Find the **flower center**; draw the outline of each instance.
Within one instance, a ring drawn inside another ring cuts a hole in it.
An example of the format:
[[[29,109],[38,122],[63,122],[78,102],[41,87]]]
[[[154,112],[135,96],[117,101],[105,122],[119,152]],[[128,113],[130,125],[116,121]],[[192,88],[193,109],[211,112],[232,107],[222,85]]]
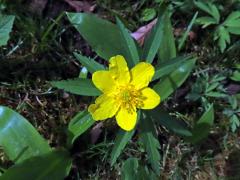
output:
[[[129,84],[124,86],[119,86],[117,89],[117,93],[115,94],[115,98],[119,103],[120,101],[121,106],[125,108],[130,112],[134,112],[135,110],[135,108],[139,108],[144,105],[143,104],[144,97],[142,95],[140,91],[136,90],[134,86]]]

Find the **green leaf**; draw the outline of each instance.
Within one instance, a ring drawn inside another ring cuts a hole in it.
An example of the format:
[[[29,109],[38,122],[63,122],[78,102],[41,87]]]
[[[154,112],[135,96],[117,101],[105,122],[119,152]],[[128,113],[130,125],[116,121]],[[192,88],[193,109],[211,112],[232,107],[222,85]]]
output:
[[[156,180],[158,179],[156,175],[153,171],[148,169],[147,165],[140,165],[137,158],[128,158],[124,163],[122,166],[121,171],[121,179],[124,180],[136,180],[134,179],[141,180]]]
[[[216,91],[210,91],[212,92],[205,93],[206,96],[218,98],[224,98],[228,96],[227,94],[218,92]]]
[[[228,27],[226,28],[229,33],[236,35],[240,35],[240,27]]]
[[[207,137],[209,133],[211,127],[212,127],[214,120],[214,112],[213,105],[211,105],[201,117],[195,125],[192,130],[192,135],[191,137],[187,137],[185,138],[187,141],[192,143],[195,144],[201,141]]]
[[[161,97],[161,101],[163,101],[174,92],[177,88],[181,86],[187,78],[195,65],[196,59],[197,58],[192,58],[192,59],[187,61],[180,66],[174,71],[170,74],[162,78],[153,88],[160,96]]]
[[[148,111],[147,112],[149,117],[155,122],[165,127],[171,131],[181,136],[191,136],[192,134],[187,126],[183,121],[176,119],[173,117],[169,115],[169,113],[161,109],[163,108],[160,107],[158,107],[152,110]]]
[[[161,63],[166,62],[171,59],[176,57],[176,50],[175,41],[174,37],[173,30],[171,22],[169,10],[167,10],[166,15],[164,30],[164,35],[159,48],[159,62]]]
[[[239,25],[240,17],[240,11],[235,11],[231,13],[223,23],[224,26],[233,27],[235,27],[240,28],[240,23]]]
[[[140,165],[138,168],[137,178],[135,179],[142,180],[158,180],[159,178],[151,169],[150,171],[146,165]]]
[[[146,151],[148,156],[149,163],[151,164],[152,168],[156,174],[160,175],[160,152],[159,154],[160,145],[155,133],[155,129],[154,126],[152,119],[142,113],[143,114],[141,120],[140,126],[141,128],[140,137]]]
[[[239,70],[235,70],[237,71],[234,71],[231,77],[230,76],[231,80],[237,81],[240,81],[240,71]]]
[[[153,8],[148,8],[144,9],[144,10],[141,15],[142,16],[141,19],[143,21],[149,21],[153,19],[154,17],[155,19],[156,14],[157,14],[155,9]]]
[[[134,134],[135,130],[129,131],[124,131],[120,129],[118,133],[115,142],[114,140],[115,144],[111,153],[111,157],[110,159],[111,165],[112,167],[115,163],[117,159],[127,144],[131,139]]]
[[[227,44],[231,43],[230,42],[230,37],[229,33],[224,26],[219,26],[214,35],[214,40],[217,40],[218,38],[218,46],[219,46],[222,53],[223,53],[226,48]]]
[[[202,28],[205,28],[209,26],[210,25],[214,24],[218,24],[218,23],[214,18],[207,16],[203,16],[205,17],[201,17],[196,19],[196,23],[203,25]]]
[[[88,72],[87,68],[86,67],[82,67],[79,73],[79,74],[78,78],[85,79],[87,78]]]
[[[129,31],[125,28],[123,24],[119,19],[120,18],[116,18],[118,27],[119,27],[121,34],[122,39],[124,40],[125,44],[124,46],[126,54],[125,56],[127,63],[128,61],[128,65],[130,68],[132,67],[138,63],[140,58],[138,52],[137,47],[133,39],[129,33]]]
[[[78,137],[90,128],[95,122],[92,118],[92,116],[86,111],[82,111],[84,112],[80,112],[72,119],[71,120],[68,126],[68,133],[67,142],[68,146],[71,146],[74,142],[77,137]]]
[[[232,132],[235,132],[240,125],[240,122],[237,115],[233,114],[230,119],[231,128]]]
[[[137,179],[138,165],[139,167],[138,160],[137,158],[130,158],[126,160],[123,165],[121,171],[122,172],[121,175],[122,173],[121,178],[123,180],[132,180]]]
[[[207,93],[212,91],[217,88],[220,84],[219,82],[213,82],[213,83],[207,86],[205,92]]]
[[[194,24],[196,19],[198,15],[198,12],[196,12],[193,17],[188,26],[187,29],[179,41],[178,50],[180,51],[181,50],[183,46],[186,41],[190,31],[192,28],[193,24]]]
[[[40,135],[36,130],[26,119],[16,112],[7,107],[1,106],[0,107],[0,145],[10,160],[14,161],[15,163],[19,163],[26,159],[31,158],[31,157],[41,155],[50,152],[51,148],[50,147],[47,143]]]
[[[6,45],[9,39],[9,35],[12,29],[13,24],[15,17],[16,16],[8,15],[9,16],[0,14],[0,46]]]
[[[215,5],[210,3],[209,4],[209,8],[210,6],[212,16],[213,16],[219,24],[220,21],[220,15],[219,11]]]
[[[147,38],[144,44],[143,51],[143,55],[141,59],[142,59],[149,63],[153,63],[152,62],[162,42],[167,19],[166,16],[166,8],[162,8],[162,11],[158,18],[156,25],[155,25],[151,31],[149,36]]]
[[[88,96],[99,96],[101,93],[94,85],[90,79],[85,79],[75,78],[77,79],[73,79],[58,81],[50,81],[51,85],[57,88],[62,89],[68,92],[79,95]]]
[[[153,81],[162,77],[169,74],[175,70],[183,63],[193,57],[191,56],[179,56],[181,57],[177,57],[170,60],[166,62],[164,62],[158,65],[155,69],[155,73],[153,79],[152,77],[152,81]]]
[[[1,177],[0,175],[0,180],[25,180],[29,179],[34,180],[45,180],[49,179],[54,180],[63,180],[69,173],[71,167],[72,161],[69,155],[66,151],[54,151],[47,154],[40,156],[35,157],[28,159],[21,163],[13,166],[6,171]]]
[[[200,1],[194,1],[194,3],[197,7],[203,11],[204,11],[210,15],[215,19],[218,24],[220,20],[220,14],[216,6],[210,2],[205,3]]]
[[[120,32],[117,26],[106,20],[104,20],[92,14],[82,13],[67,13],[67,16],[69,20],[76,29],[80,32],[81,36],[85,39],[98,55],[106,60],[108,60],[112,57],[118,55],[122,55],[126,58],[125,46],[124,42],[122,40]]]
[[[83,56],[77,53],[74,53],[74,55],[79,62],[84,66],[86,67],[89,72],[94,73],[96,71],[103,70],[105,69],[103,65],[99,63],[94,60]]]

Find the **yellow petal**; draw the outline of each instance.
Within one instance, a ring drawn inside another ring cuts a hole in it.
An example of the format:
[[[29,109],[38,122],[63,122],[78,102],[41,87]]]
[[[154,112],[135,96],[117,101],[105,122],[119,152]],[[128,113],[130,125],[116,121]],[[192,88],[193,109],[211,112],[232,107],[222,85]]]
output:
[[[131,76],[131,84],[133,84],[134,85],[136,89],[140,89],[148,86],[148,85],[152,78],[154,74],[154,68],[151,64],[142,62],[140,63],[139,63],[134,67],[132,68],[130,72]]]
[[[123,56],[119,55],[112,57],[109,62],[110,62],[109,67],[109,71],[111,72],[113,79],[117,81],[120,84],[125,84],[129,82],[130,80],[130,74],[126,61]]]
[[[92,76],[92,80],[94,84],[97,88],[103,92],[111,91],[115,86],[115,82],[112,78],[111,73],[108,71],[97,71],[95,72],[94,72]]]
[[[94,120],[102,120],[113,117],[115,115],[119,108],[120,104],[116,102],[113,98],[104,94],[103,94],[96,99],[95,104],[91,104],[88,108],[88,110],[91,114]]]
[[[123,129],[127,131],[129,131],[133,129],[135,127],[137,119],[137,115],[136,108],[134,111],[130,112],[125,108],[121,107],[116,116],[117,124]]]
[[[143,98],[143,106],[139,107],[142,109],[152,109],[156,107],[160,102],[160,97],[153,89],[149,88],[143,88],[145,89],[141,90],[141,94]]]

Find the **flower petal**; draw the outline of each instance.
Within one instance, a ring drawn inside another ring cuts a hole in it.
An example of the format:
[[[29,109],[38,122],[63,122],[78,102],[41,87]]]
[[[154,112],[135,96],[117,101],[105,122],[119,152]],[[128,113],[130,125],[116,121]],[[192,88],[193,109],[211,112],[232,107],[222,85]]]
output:
[[[160,97],[153,89],[149,88],[145,88],[142,90],[141,91],[143,98],[143,106],[139,107],[142,109],[152,109],[156,107],[160,102]]]
[[[135,126],[137,121],[137,115],[136,108],[134,111],[130,112],[125,108],[121,107],[116,116],[117,124],[123,129],[127,131],[128,131],[132,130]]]
[[[92,80],[94,84],[97,88],[103,92],[112,91],[110,90],[114,89],[115,85],[115,81],[112,79],[111,74],[109,71],[96,71],[98,72],[94,72],[92,76]]]
[[[154,72],[154,68],[151,64],[142,62],[140,63],[139,63],[134,67],[132,68],[130,72],[131,76],[131,84],[135,86],[136,89],[140,89],[146,87],[147,87],[153,76],[155,71]]]
[[[102,120],[113,117],[117,112],[119,108],[120,104],[119,103],[115,101],[115,99],[111,97],[104,94],[103,94],[96,99],[95,104],[91,104],[88,108],[88,110],[91,114],[94,120]]]
[[[124,84],[129,83],[130,79],[130,73],[128,68],[127,63],[123,56],[119,55],[112,57],[109,62],[110,62],[109,67],[109,71],[111,72],[113,79],[114,79],[120,84]]]

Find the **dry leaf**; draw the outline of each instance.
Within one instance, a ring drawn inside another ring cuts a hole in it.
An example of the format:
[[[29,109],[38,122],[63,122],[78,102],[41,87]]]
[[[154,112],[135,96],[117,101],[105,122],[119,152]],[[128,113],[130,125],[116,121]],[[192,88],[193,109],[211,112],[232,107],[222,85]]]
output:
[[[142,46],[144,42],[145,38],[147,35],[151,30],[156,23],[157,21],[157,19],[155,19],[148,24],[139,28],[138,30],[133,33],[131,33],[131,36]]]
[[[103,123],[101,122],[99,123],[93,127],[90,133],[91,135],[91,143],[94,144],[96,143],[99,138],[100,135],[102,131],[101,127],[102,129]]]
[[[69,4],[72,8],[74,8],[76,12],[83,12],[81,11],[86,12],[90,12],[94,11],[94,10],[96,6],[97,5],[93,5],[91,4],[87,1],[83,1],[69,0],[64,0],[65,2]]]
[[[48,0],[39,0],[41,1],[37,0],[33,0],[30,2],[29,9],[32,13],[39,15],[42,15],[42,13],[45,8],[47,4]]]

